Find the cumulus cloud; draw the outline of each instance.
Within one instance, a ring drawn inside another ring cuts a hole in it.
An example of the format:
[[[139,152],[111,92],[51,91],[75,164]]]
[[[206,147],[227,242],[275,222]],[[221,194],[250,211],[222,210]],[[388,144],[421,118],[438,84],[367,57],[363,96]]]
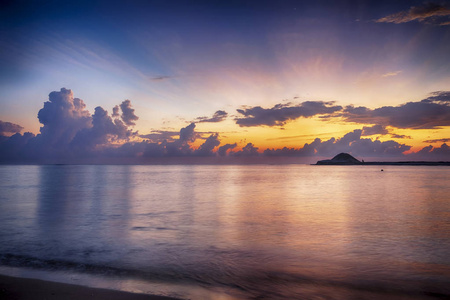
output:
[[[262,124],[263,115],[267,115],[269,119],[265,124],[279,125],[299,117],[331,114],[355,122],[372,125],[351,131],[340,137],[334,137],[324,141],[319,138],[298,148],[266,149],[262,154],[254,144],[248,142],[240,151],[232,151],[237,147],[237,143],[221,145],[218,133],[195,132],[196,124],[192,123],[178,131],[154,131],[147,135],[140,135],[147,140],[136,140],[137,132],[130,129],[137,117],[131,107],[131,102],[126,100],[113,108],[111,116],[103,107],[96,107],[93,115],[90,114],[82,100],[74,97],[71,90],[63,88],[59,91],[52,92],[37,116],[43,125],[37,137],[31,133],[16,133],[11,136],[0,136],[0,162],[11,162],[51,163],[58,162],[68,163],[87,158],[101,159],[108,158],[141,159],[183,157],[183,161],[190,158],[218,156],[242,157],[279,156],[308,156],[331,157],[341,152],[347,152],[359,157],[391,157],[440,160],[450,160],[448,139],[431,139],[427,141],[431,143],[444,142],[440,147],[428,146],[414,153],[404,154],[411,151],[411,146],[391,140],[383,141],[363,137],[374,135],[388,134],[387,126],[406,128],[434,128],[448,124],[450,97],[450,93],[445,91],[434,92],[427,98],[418,102],[411,102],[394,107],[384,107],[375,109],[349,106],[344,109],[329,102],[304,102],[300,105],[294,106],[290,104],[277,105],[270,109],[254,107],[243,110],[243,122],[249,124]],[[6,122],[0,122],[3,132],[11,133],[22,130],[22,126]],[[205,139],[197,149],[193,146],[197,139]],[[225,114],[219,113],[214,116],[219,117]],[[408,138],[402,135],[395,138]]]
[[[376,125],[372,126],[367,126],[369,127],[364,126],[362,130],[363,130],[362,134],[363,136],[378,135],[384,135],[389,133],[389,132],[384,126],[380,125]]]
[[[345,121],[367,124],[377,124],[399,128],[422,129],[429,129],[438,128],[442,126],[450,126],[450,92],[434,92],[431,96],[419,102],[410,102],[397,106],[386,106],[372,110],[366,107],[359,107],[349,106],[345,107],[339,116],[343,117]]]
[[[163,140],[162,142],[145,142],[143,156],[146,157],[179,157],[195,155],[201,156],[200,155],[207,152],[208,146],[213,145],[212,138],[205,142],[202,152],[195,153],[195,150],[191,148],[190,142],[191,144],[197,139],[198,135],[195,131],[196,123],[192,123],[187,126],[181,129],[179,133],[179,138],[172,141]]]
[[[135,110],[131,108],[131,101],[129,100],[124,100],[120,105],[120,106],[122,113],[121,117],[124,123],[129,126],[133,126],[136,124],[133,122],[139,119],[134,113]]]
[[[237,143],[233,143],[235,144],[226,144],[220,147],[219,148],[217,152],[219,156],[226,156],[228,151],[229,151],[237,147]]]
[[[119,107],[117,104],[113,109],[112,117],[117,118],[120,116],[119,111]]]
[[[308,118],[317,115],[322,115],[331,114],[342,109],[342,107],[334,105],[334,102],[311,101],[307,101],[297,105],[292,105],[291,103],[283,104],[277,104],[271,108],[266,109],[259,106],[241,109],[237,109],[237,112],[243,116],[236,118],[236,124],[242,127],[257,126],[282,126],[288,122],[302,117]]]
[[[6,133],[17,133],[23,130],[23,127],[17,124],[16,124],[9,122],[4,122],[0,120],[0,135],[4,135]]]
[[[228,114],[228,113],[222,110],[219,110],[215,112],[213,116],[209,118],[207,117],[198,117],[196,120],[196,122],[219,122],[223,121],[227,118]]]
[[[312,156],[331,157],[342,152],[350,153],[353,155],[363,157],[388,157],[396,156],[400,157],[405,152],[411,149],[411,147],[391,140],[382,142],[378,140],[373,140],[369,138],[361,138],[363,130],[358,129],[351,132],[347,133],[341,138],[330,138],[329,140],[323,141],[317,137],[311,144],[306,143],[302,148],[298,148],[268,149],[264,152],[265,155],[270,156]]]
[[[114,106],[111,117],[106,110],[99,106],[95,108],[94,114],[90,114],[82,99],[74,98],[72,90],[63,88],[59,91],[52,92],[37,116],[43,125],[37,137],[30,133],[21,134],[17,133],[10,137],[3,136],[0,140],[0,161],[4,161],[61,162],[68,163],[92,158],[97,159],[111,158],[168,157],[211,156],[216,155],[215,148],[220,145],[219,136],[215,133],[211,134],[198,149],[194,149],[190,146],[202,135],[195,132],[196,124],[192,123],[176,132],[162,131],[154,132],[151,140],[135,141],[130,139],[138,134],[130,128],[138,118],[135,114],[130,100],[125,100],[119,105]],[[23,128],[19,125],[13,126],[4,122],[5,131],[18,130]]]
[[[1,160],[18,159],[40,161],[45,161],[51,159],[70,159],[87,155],[100,150],[101,146],[110,146],[115,142],[125,142],[137,133],[127,128],[127,124],[118,119],[113,120],[103,108],[97,106],[93,115],[87,110],[83,100],[74,97],[73,92],[69,89],[63,88],[59,91],[50,92],[48,99],[38,113],[38,118],[42,126],[37,137],[27,132],[23,135],[17,134],[5,141],[0,145],[2,155]],[[130,109],[132,103],[127,100],[123,104],[122,111],[129,120],[135,119],[134,110]],[[12,149],[17,153],[12,153]]]
[[[252,156],[258,156],[261,154],[258,152],[258,148],[253,145],[252,143],[248,143],[247,145],[243,147],[241,151],[234,152],[233,155],[234,156],[245,156],[243,157]]]
[[[429,2],[421,6],[411,7],[408,11],[403,11],[380,18],[375,22],[384,23],[393,23],[397,24],[409,22],[414,21],[423,22],[431,24],[442,25],[449,25],[450,9],[443,5]]]
[[[220,145],[220,141],[218,139],[218,135],[217,133],[215,134],[211,134],[205,141],[195,152],[196,155],[203,156],[212,156],[216,154],[213,152],[214,148]]]
[[[49,101],[44,102],[44,106],[38,113],[39,122],[44,125],[40,129],[41,134],[37,136],[41,146],[48,147],[59,148],[68,144],[75,136],[77,132],[85,128],[90,128],[92,120],[90,114],[82,100],[73,96],[73,92],[69,89],[62,88],[59,92],[55,91],[49,94]]]
[[[436,160],[449,161],[450,159],[450,146],[449,146],[445,143],[444,143],[439,147],[434,147],[430,145],[423,148],[419,151],[415,153],[410,154],[409,156],[414,159],[433,160],[438,161]]]
[[[80,130],[71,142],[70,145],[78,151],[83,150],[87,151],[91,150],[95,150],[98,145],[106,145],[119,140],[128,140],[128,138],[136,134],[136,133],[128,129],[126,125],[121,120],[117,119],[113,120],[102,107],[96,107],[94,115],[92,115],[92,127]]]
[[[196,135],[194,130],[196,126],[195,123],[192,123],[186,127],[182,128],[180,131],[180,138],[179,140],[184,143],[187,142],[194,142],[196,138]]]
[[[3,139],[5,140],[0,140],[0,162],[27,162],[29,155],[27,145],[29,141],[36,137],[35,135],[29,132],[25,132],[24,134],[17,133],[8,138]]]

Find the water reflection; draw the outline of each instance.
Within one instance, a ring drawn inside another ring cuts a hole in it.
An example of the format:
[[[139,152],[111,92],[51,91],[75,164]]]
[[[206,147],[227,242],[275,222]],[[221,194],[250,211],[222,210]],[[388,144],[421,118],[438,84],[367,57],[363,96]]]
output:
[[[64,259],[70,257],[91,261],[98,260],[103,254],[114,253],[116,249],[114,245],[127,243],[128,236],[127,232],[129,220],[129,201],[131,197],[133,173],[130,166],[40,166],[40,178],[38,204],[38,208],[36,212],[36,227],[39,231],[39,237],[35,240],[36,246],[40,247],[39,251],[54,258]],[[102,261],[111,259],[108,254],[103,256]]]
[[[20,188],[14,190],[13,183],[21,176],[8,173],[9,179],[0,185],[2,194],[0,253],[18,253],[45,260],[69,261],[104,268],[110,272],[117,269],[142,279],[183,280],[207,286],[220,286],[235,291],[235,286],[248,297],[307,298],[316,293],[325,298],[359,297],[361,292],[369,289],[446,291],[444,287],[450,277],[448,251],[450,244],[449,211],[449,171],[440,168],[387,167],[384,172],[369,167],[259,166],[41,166],[36,169],[35,176],[19,183]],[[27,216],[33,221],[20,223],[17,218]],[[24,172],[33,168],[26,166]]]

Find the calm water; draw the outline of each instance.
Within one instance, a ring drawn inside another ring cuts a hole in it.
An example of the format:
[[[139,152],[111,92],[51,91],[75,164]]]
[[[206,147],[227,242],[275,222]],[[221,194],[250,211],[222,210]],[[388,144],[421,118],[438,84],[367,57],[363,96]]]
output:
[[[89,279],[90,285],[110,279],[115,288],[131,289],[152,293],[165,284],[191,287],[187,289],[167,288],[179,292],[172,295],[201,299],[415,299],[450,297],[450,167],[383,166],[384,173],[376,166],[356,166],[260,165],[255,166],[0,166],[0,264],[16,270],[37,270]],[[198,287],[205,292],[195,292]]]

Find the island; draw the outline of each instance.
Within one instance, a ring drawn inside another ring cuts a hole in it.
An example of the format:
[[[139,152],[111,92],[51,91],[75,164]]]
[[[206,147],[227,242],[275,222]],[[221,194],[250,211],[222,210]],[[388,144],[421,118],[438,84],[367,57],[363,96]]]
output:
[[[377,161],[373,162],[366,162],[363,160],[359,160],[347,153],[341,153],[330,159],[324,160],[320,160],[314,165],[398,165],[421,166],[450,166],[450,161],[408,161],[386,162],[381,162]]]

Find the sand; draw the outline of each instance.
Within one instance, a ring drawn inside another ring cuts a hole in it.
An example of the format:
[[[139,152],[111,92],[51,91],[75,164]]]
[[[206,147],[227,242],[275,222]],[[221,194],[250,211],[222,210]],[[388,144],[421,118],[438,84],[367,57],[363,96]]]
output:
[[[122,300],[178,300],[175,298],[142,294],[138,294],[112,290],[93,288],[69,284],[52,282],[35,279],[12,277],[0,275],[0,299],[33,300],[54,300],[58,299],[71,300],[79,299]]]

